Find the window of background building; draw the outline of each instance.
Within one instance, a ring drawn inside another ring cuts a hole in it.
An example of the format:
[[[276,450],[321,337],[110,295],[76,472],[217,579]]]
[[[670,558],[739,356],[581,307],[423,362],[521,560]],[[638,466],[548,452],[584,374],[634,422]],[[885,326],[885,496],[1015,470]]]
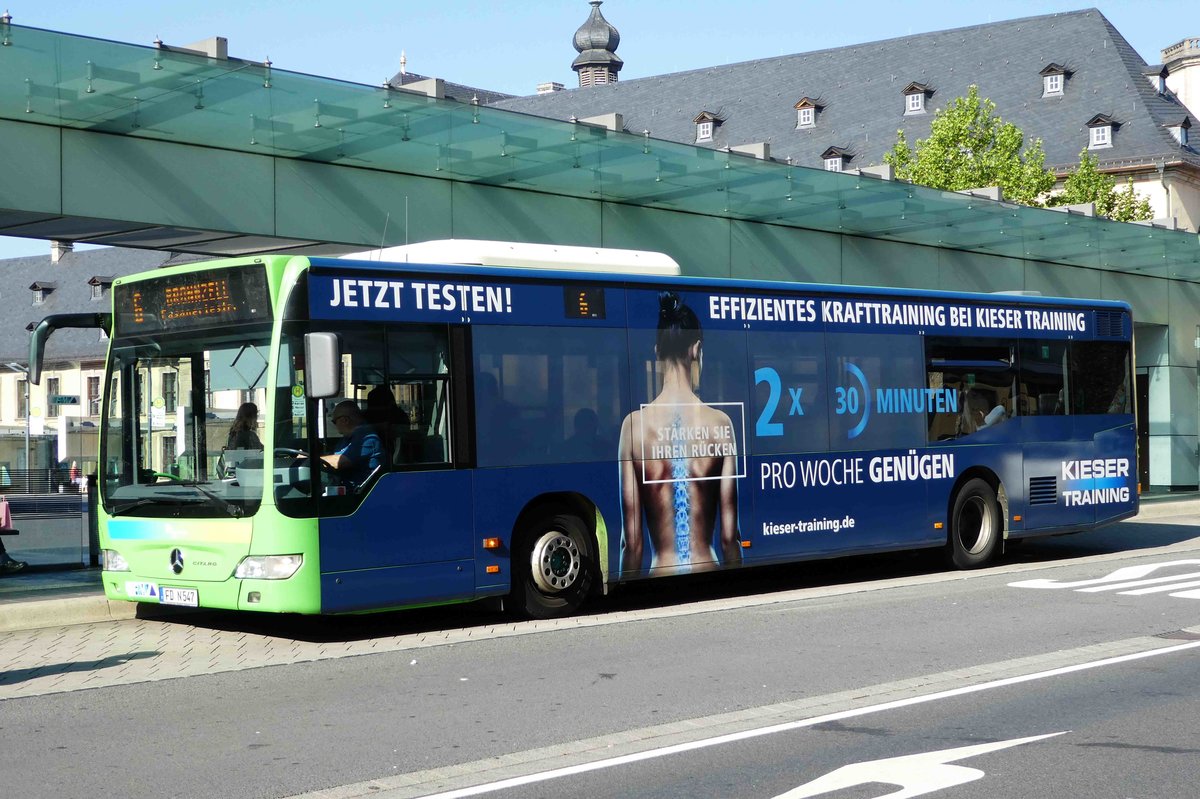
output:
[[[1044,82],[1043,91],[1044,95],[1059,95],[1063,94],[1063,74],[1051,74],[1044,76],[1043,81]]]
[[[56,418],[60,415],[59,405],[51,401],[51,397],[60,394],[60,378],[56,377],[47,378],[46,387],[47,398],[46,401],[46,414],[47,418]]]
[[[906,113],[910,114],[923,112],[925,96],[923,93],[917,92],[906,95]]]
[[[713,133],[713,123],[710,121],[704,121],[697,124],[697,141],[708,141],[712,139]]]
[[[89,376],[86,380],[86,399],[87,403],[85,411],[85,415],[98,415],[100,412],[100,388],[101,378],[98,376]]]
[[[1111,126],[1105,125],[1090,128],[1089,149],[1094,149],[1111,147]]]
[[[164,372],[162,376],[162,394],[164,401],[164,407],[168,413],[174,413],[178,403],[177,380],[177,375],[173,372]]]
[[[811,107],[798,109],[797,126],[802,128],[815,126],[815,109]]]

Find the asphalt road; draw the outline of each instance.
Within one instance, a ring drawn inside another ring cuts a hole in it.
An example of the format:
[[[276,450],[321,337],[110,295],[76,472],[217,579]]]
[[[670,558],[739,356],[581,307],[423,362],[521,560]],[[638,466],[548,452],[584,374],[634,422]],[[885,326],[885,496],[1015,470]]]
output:
[[[0,773],[8,796],[94,797],[100,791],[183,797],[400,796],[711,796],[864,799],[907,788],[900,796],[986,797],[1193,797],[1200,767],[1193,720],[1200,709],[1200,532],[1189,517],[1123,524],[1095,534],[1032,542],[1009,552],[999,566],[976,573],[947,572],[928,554],[858,558],[742,572],[724,579],[658,581],[631,588],[600,602],[579,620],[555,625],[509,625],[484,608],[453,608],[341,620],[294,620],[203,614],[172,621],[133,620],[92,626],[91,638],[141,635],[158,643],[122,657],[202,657],[198,648],[168,653],[174,636],[218,638],[239,649],[321,647],[320,659],[254,668],[223,667],[177,679],[130,675],[125,682],[0,700]],[[102,682],[107,661],[81,657],[56,667]],[[441,645],[407,643],[449,627],[457,632]]]

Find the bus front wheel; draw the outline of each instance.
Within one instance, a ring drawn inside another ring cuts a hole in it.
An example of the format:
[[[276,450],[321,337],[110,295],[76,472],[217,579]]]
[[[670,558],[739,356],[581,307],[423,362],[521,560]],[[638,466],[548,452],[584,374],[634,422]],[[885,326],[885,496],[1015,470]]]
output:
[[[514,562],[514,580],[511,598],[516,610],[532,618],[543,619],[571,615],[582,605],[588,594],[592,578],[591,560],[587,543],[588,530],[584,522],[576,516],[568,514],[547,514],[536,517],[524,530]]]
[[[960,569],[969,569],[983,566],[996,555],[1002,535],[1002,524],[996,494],[988,482],[982,479],[975,478],[966,482],[956,494],[951,511],[947,555],[953,566]]]

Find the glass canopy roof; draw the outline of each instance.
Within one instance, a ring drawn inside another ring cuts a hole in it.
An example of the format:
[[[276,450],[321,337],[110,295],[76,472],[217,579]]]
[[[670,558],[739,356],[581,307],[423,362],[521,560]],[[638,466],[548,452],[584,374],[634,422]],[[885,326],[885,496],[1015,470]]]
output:
[[[139,46],[0,23],[0,118],[523,189],[811,229],[1200,282],[1200,245],[1193,234],[1025,207],[864,176],[825,172],[575,123],[557,121],[406,92],[273,69],[269,63],[215,59],[167,47]]]

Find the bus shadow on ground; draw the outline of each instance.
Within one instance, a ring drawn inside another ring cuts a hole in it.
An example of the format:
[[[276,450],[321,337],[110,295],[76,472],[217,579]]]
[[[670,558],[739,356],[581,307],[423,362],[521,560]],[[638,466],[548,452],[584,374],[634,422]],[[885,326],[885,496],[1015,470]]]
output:
[[[1001,562],[1027,563],[1032,562],[1045,562],[1096,555],[1151,549],[1179,544],[1200,537],[1200,528],[1182,524],[1145,522],[1131,520],[1095,531],[1032,539],[1009,545]]]
[[[582,612],[601,615],[794,590],[901,578],[951,571],[940,548],[867,555],[861,555],[640,581],[620,586],[610,596],[593,598]],[[485,630],[516,623],[520,620],[503,612],[495,600],[464,604],[354,615],[312,616],[216,611],[167,610],[151,605],[139,609],[139,616],[161,622],[316,643],[346,642],[450,630]],[[996,565],[1049,563],[1087,556],[1159,548],[1200,537],[1200,529],[1188,525],[1129,521],[1098,531],[1010,542]]]
[[[160,655],[159,651],[145,650],[110,656],[102,659],[83,661],[70,661],[44,664],[34,667],[4,671],[0,671],[0,687],[15,685],[32,679],[72,673],[92,672],[102,669],[121,666],[131,661],[156,657]]]

